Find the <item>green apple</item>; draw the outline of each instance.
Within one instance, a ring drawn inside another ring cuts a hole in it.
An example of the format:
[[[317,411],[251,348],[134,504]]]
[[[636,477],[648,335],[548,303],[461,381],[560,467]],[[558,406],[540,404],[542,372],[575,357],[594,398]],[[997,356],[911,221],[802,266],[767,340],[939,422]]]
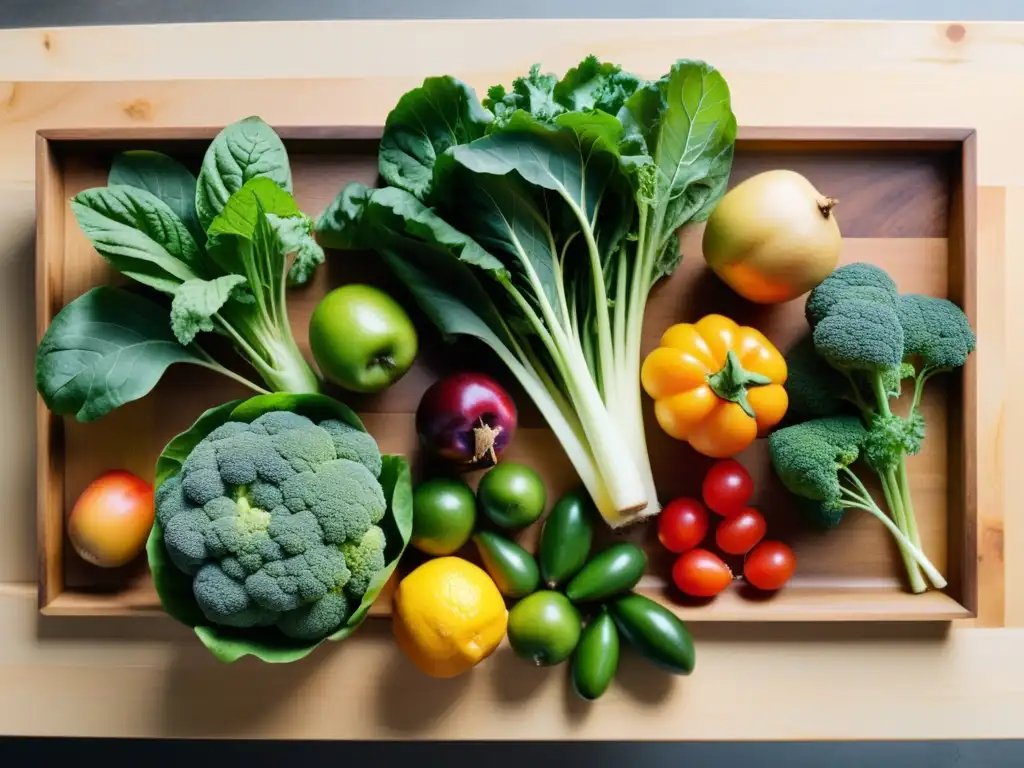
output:
[[[364,393],[378,392],[392,384],[408,371],[416,356],[418,348],[417,334],[411,319],[401,305],[386,293],[372,286],[361,284],[351,284],[334,289],[321,300],[313,312],[309,327],[309,340],[312,353],[323,375],[329,380],[349,390]]]

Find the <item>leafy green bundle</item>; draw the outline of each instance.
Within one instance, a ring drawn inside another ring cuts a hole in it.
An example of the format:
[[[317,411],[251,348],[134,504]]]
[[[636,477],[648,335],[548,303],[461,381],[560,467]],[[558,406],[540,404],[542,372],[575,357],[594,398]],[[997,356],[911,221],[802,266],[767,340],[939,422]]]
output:
[[[374,190],[359,182],[347,185],[317,223],[317,236],[327,248],[375,250],[404,283],[423,311],[447,337],[474,337],[490,347],[516,377],[551,426],[605,519],[615,527],[659,511],[644,435],[639,376],[641,335],[645,303],[654,284],[680,264],[678,228],[705,219],[725,191],[732,162],[736,127],[726,80],[714,68],[700,61],[679,60],[666,75],[650,83],[590,56],[560,79],[534,67],[508,90],[495,85],[481,105],[473,89],[451,77],[433,77],[403,96],[387,119],[379,153],[379,172],[388,186]]]
[[[228,338],[271,390],[303,393],[319,391],[319,380],[299,351],[290,330],[286,306],[286,284],[304,284],[323,260],[323,252],[312,236],[313,221],[300,211],[292,195],[292,178],[286,150],[277,134],[261,119],[252,116],[221,130],[206,152],[198,178],[176,160],[154,151],[129,151],[114,158],[106,186],[85,190],[74,197],[70,205],[81,230],[112,267],[130,279],[171,297],[170,310],[134,291],[106,286],[93,288],[64,307],[48,328],[36,352],[36,386],[48,407],[57,414],[75,414],[79,421],[91,421],[150,392],[170,365],[185,362],[215,370],[263,394],[268,390],[221,365],[194,340],[200,332],[215,332]]]

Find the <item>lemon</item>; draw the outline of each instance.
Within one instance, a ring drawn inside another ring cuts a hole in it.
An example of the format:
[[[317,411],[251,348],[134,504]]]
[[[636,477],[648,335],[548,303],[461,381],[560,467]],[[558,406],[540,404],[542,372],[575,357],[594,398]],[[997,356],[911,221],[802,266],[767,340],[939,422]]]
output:
[[[431,560],[418,567],[401,580],[393,598],[393,630],[398,646],[419,669],[430,676],[441,678],[453,677],[467,671],[491,654],[499,645],[506,632],[508,613],[499,590],[484,570],[460,558],[448,556]]]

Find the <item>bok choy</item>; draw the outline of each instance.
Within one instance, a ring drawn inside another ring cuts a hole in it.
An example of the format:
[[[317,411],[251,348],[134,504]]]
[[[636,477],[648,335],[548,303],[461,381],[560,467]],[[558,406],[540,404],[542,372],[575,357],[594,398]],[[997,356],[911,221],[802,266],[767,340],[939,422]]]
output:
[[[682,225],[706,219],[726,188],[737,130],[727,85],[720,72],[700,61],[680,60],[662,78],[648,82],[591,56],[560,79],[534,68],[508,90],[495,85],[481,104],[472,88],[451,77],[433,77],[403,96],[387,119],[380,147],[379,169],[386,186],[374,189],[358,182],[347,185],[317,223],[317,237],[326,248],[375,250],[403,282],[422,309],[447,337],[472,336],[494,349],[548,421],[608,524],[616,527],[659,511],[645,440],[639,377],[641,336],[645,303],[654,284],[677,268],[681,257],[676,232]]]

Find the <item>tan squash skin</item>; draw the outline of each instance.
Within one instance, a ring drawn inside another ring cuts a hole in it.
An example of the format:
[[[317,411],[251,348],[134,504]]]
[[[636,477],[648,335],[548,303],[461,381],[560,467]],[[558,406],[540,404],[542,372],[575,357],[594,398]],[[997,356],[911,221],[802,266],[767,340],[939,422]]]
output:
[[[708,266],[738,294],[753,302],[767,304],[789,301],[814,288],[836,268],[841,247],[841,235],[834,209],[837,201],[819,192],[804,176],[790,170],[774,170],[761,173],[742,182],[724,196],[708,220],[703,238],[703,253]]]

